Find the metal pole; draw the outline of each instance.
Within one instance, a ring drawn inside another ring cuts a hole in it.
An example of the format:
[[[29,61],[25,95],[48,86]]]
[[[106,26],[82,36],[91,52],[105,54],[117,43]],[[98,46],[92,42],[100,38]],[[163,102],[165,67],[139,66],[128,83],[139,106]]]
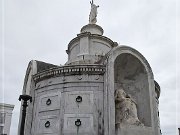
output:
[[[28,105],[27,101],[28,102],[29,99],[31,103],[32,101],[32,97],[28,95],[20,95],[19,100],[20,102],[22,98],[23,102],[24,101],[22,105],[23,106],[22,111],[21,125],[20,128],[20,135],[24,135],[24,129],[26,114],[26,109]]]
[[[180,135],[180,128],[178,128],[179,132],[179,135]]]

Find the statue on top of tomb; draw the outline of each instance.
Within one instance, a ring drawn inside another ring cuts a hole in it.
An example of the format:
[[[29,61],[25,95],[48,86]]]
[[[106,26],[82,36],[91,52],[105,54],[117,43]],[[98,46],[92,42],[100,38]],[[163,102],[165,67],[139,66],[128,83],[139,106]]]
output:
[[[91,9],[89,17],[89,24],[95,24],[97,21],[96,16],[97,18],[97,8],[100,6],[96,6],[93,1],[94,0],[90,1],[91,7]]]

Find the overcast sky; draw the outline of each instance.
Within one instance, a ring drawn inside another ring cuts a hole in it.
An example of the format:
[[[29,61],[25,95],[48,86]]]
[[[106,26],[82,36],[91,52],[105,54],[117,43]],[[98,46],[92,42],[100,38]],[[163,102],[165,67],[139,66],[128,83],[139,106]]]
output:
[[[12,118],[11,131],[11,135],[17,134],[18,120],[20,109],[20,104],[18,98],[22,91],[23,83],[27,66],[30,60],[37,60],[58,65],[63,64],[67,61],[67,55],[65,51],[70,40],[79,34],[81,27],[88,24],[88,19],[90,8],[89,0],[0,0],[0,32],[0,42],[1,55],[0,68],[0,84],[1,88],[0,93],[0,102],[3,102],[15,105]],[[180,19],[176,10],[178,5],[176,0],[93,0],[99,6],[98,11],[97,24],[101,26],[104,30],[104,35],[119,43],[122,45],[130,46],[136,49],[145,56],[152,68],[155,79],[161,86],[160,109],[160,117],[161,127],[163,135],[177,135],[177,128],[180,127],[180,115],[178,118],[178,112],[180,112],[177,108],[180,102],[179,91],[180,86],[175,82],[180,79],[178,67],[180,63],[178,58],[180,51],[178,37],[178,32],[179,28],[177,25]]]

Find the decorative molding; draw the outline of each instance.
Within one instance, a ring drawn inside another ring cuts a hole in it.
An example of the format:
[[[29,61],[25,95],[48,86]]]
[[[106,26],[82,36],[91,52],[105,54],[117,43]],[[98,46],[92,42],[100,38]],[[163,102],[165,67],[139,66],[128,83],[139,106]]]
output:
[[[99,80],[100,76],[99,78],[99,75],[96,75],[95,78],[95,80]]]
[[[103,65],[73,65],[71,66],[67,66],[57,67],[51,68],[42,72],[36,73],[38,74],[33,75],[33,78],[35,82],[36,83],[42,80],[49,78],[60,76],[77,75],[87,74],[92,75],[101,75],[105,73],[105,66]]]
[[[78,80],[82,80],[82,75],[78,75],[76,76]]]

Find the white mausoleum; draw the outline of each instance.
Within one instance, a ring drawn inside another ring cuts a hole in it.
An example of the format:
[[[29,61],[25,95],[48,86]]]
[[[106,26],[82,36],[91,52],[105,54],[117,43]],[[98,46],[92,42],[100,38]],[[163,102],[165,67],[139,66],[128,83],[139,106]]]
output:
[[[30,61],[26,73],[24,82],[23,93],[32,96],[32,103],[29,103],[26,119],[25,128],[25,135],[109,135],[160,135],[158,101],[160,94],[160,88],[158,84],[154,79],[152,70],[149,64],[142,54],[133,48],[118,44],[109,38],[103,35],[103,31],[102,27],[96,24],[97,6],[91,1],[91,10],[89,24],[82,27],[80,33],[73,39],[69,43],[66,51],[68,55],[68,59],[64,66],[60,66],[34,60]]]

